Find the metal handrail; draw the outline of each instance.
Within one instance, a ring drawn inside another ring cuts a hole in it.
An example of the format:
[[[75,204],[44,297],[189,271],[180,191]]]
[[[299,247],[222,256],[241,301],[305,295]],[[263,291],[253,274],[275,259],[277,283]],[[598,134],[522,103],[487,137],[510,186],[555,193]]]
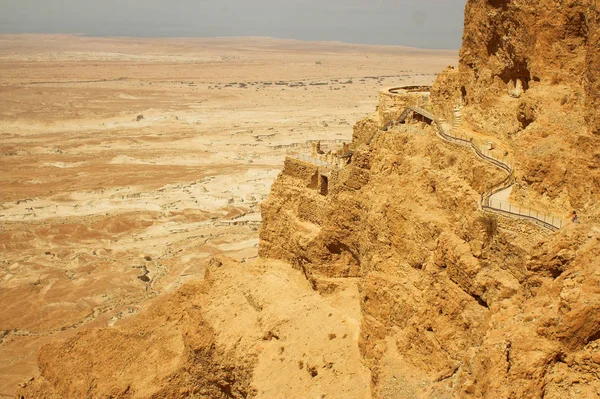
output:
[[[505,160],[500,160],[495,158],[476,146],[472,140],[468,140],[464,138],[456,137],[445,131],[439,119],[431,113],[421,108],[414,106],[408,106],[397,120],[388,122],[381,130],[387,131],[390,127],[403,122],[408,116],[412,112],[419,114],[435,123],[439,136],[444,140],[451,143],[467,146],[471,148],[477,156],[486,161],[503,170],[507,173],[507,177],[500,183],[492,187],[481,195],[480,205],[482,210],[500,214],[511,217],[516,217],[531,221],[549,230],[556,231],[564,226],[564,220],[546,213],[542,213],[535,209],[512,204],[508,202],[490,198],[499,192],[507,189],[515,183],[513,169],[509,163]],[[498,203],[498,207],[493,205]],[[503,207],[503,203],[508,205]]]

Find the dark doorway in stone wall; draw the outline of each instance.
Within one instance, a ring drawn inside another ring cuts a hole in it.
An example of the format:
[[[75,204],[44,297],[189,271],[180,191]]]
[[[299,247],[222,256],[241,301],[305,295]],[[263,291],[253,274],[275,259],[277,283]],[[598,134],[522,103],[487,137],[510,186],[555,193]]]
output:
[[[319,193],[322,195],[327,195],[328,193],[328,177],[323,175],[320,175],[319,182]]]
[[[531,74],[529,70],[528,65],[526,61],[514,61],[511,67],[505,68],[503,72],[499,76],[504,82],[507,86],[511,81],[516,82],[517,79],[521,81],[522,85],[523,91],[527,91],[529,88],[529,84],[531,80]]]
[[[307,188],[312,189],[317,189],[319,185],[319,176],[318,172],[315,172],[311,177],[310,182],[307,187]]]

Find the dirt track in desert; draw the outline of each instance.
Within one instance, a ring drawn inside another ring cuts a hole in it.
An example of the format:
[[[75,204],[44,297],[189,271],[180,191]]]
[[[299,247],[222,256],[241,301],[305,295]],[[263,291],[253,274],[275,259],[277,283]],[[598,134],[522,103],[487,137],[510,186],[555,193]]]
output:
[[[205,262],[218,253],[243,261],[256,258],[260,220],[259,204],[265,199],[288,151],[309,151],[311,140],[350,140],[353,123],[375,108],[380,87],[430,84],[439,70],[458,61],[456,52],[250,38],[234,39],[109,39],[61,36],[0,36],[0,341],[0,396],[12,397],[16,384],[36,374],[36,350],[45,343],[70,336],[84,328],[114,325],[148,305],[152,299],[191,280],[202,278]]]

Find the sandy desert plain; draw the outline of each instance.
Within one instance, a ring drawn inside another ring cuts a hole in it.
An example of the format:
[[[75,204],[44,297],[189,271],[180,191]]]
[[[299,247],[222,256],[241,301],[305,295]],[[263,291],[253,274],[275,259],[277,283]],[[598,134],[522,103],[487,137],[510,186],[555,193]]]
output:
[[[49,341],[66,338],[86,328],[113,325],[145,308],[155,298],[193,279],[201,279],[208,259],[220,253],[245,262],[257,257],[260,209],[288,151],[310,151],[311,140],[350,140],[353,123],[375,109],[378,91],[385,86],[430,84],[443,68],[457,63],[457,52],[392,47],[306,42],[263,38],[161,39],[100,38],[54,35],[6,35],[0,39],[0,397],[12,397],[17,385],[37,373],[36,350]]]

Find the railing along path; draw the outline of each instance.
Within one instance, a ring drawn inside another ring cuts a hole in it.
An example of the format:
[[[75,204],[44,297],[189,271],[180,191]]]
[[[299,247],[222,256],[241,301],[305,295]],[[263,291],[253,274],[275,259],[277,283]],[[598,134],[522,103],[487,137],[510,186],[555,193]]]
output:
[[[513,169],[509,163],[505,160],[500,160],[495,158],[483,148],[479,148],[470,140],[463,138],[453,136],[445,130],[439,119],[431,113],[421,108],[409,105],[397,120],[390,122],[383,127],[384,132],[392,126],[403,122],[412,113],[416,113],[436,124],[438,134],[442,139],[448,142],[469,147],[474,151],[477,156],[486,161],[503,170],[507,173],[507,177],[501,182],[482,194],[480,203],[482,210],[490,212],[497,213],[510,217],[515,217],[531,221],[549,230],[556,231],[562,227],[564,223],[562,219],[538,211],[534,209],[518,206],[506,201],[503,201],[491,198],[496,194],[511,187],[515,182]]]
[[[480,148],[471,141],[465,138],[453,136],[446,130],[440,120],[433,114],[419,107],[413,106],[408,106],[398,119],[390,122],[383,127],[384,132],[395,125],[403,122],[411,113],[415,113],[431,121],[431,123],[436,125],[438,135],[444,140],[450,143],[466,146],[472,149],[478,157],[505,171],[508,175],[504,180],[481,195],[480,206],[485,211],[499,214],[510,217],[524,219],[537,224],[552,231],[556,231],[564,226],[564,221],[561,219],[534,209],[513,204],[509,202],[491,198],[496,194],[511,187],[515,182],[512,166],[505,160],[501,160],[496,158],[482,147]],[[331,162],[294,152],[287,155],[290,157],[320,166],[335,169],[340,169],[343,165],[334,161]],[[370,144],[375,135],[369,140]]]

